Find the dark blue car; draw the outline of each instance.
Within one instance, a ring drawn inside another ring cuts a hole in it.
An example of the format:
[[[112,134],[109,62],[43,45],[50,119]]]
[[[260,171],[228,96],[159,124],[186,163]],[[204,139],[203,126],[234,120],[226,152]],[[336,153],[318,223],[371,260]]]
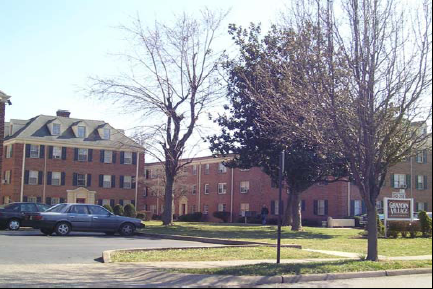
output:
[[[132,236],[137,229],[144,228],[144,225],[140,219],[117,216],[108,211],[104,208],[96,205],[74,204],[60,204],[53,207],[46,212],[37,214],[30,217],[30,218],[35,220],[33,228],[40,229],[43,234],[47,235],[51,235],[54,233],[59,236],[68,236],[72,231],[81,232],[101,232],[110,235],[114,235],[118,233],[123,236]]]
[[[47,205],[34,203],[14,203],[7,205],[3,208],[0,208],[0,230],[8,229],[12,231],[18,231],[22,227],[33,227],[33,221],[29,219],[28,214],[35,213],[43,212],[47,210],[52,207]]]

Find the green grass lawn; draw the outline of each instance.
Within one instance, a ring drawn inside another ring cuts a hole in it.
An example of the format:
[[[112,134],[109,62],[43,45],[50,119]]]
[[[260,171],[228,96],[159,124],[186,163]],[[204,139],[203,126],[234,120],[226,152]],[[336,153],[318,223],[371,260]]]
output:
[[[215,238],[233,240],[239,240],[275,244],[277,235],[275,226],[253,226],[207,223],[177,223],[173,226],[167,227],[162,226],[160,222],[146,222],[146,228],[142,232],[149,233]],[[328,250],[366,254],[367,250],[367,240],[359,236],[362,230],[356,229],[333,229],[305,227],[303,232],[293,232],[288,228],[283,228],[282,239],[282,244],[295,244],[302,245],[304,249]],[[403,239],[399,239],[379,239],[379,254],[390,257],[432,255],[432,238]]]
[[[176,272],[181,273],[207,275],[221,275],[244,276],[273,276],[290,275],[313,274],[342,273],[371,271],[392,270],[403,269],[426,268],[431,268],[432,264],[432,261],[404,261],[382,262],[359,261],[349,260],[344,261],[308,263],[306,264],[282,264],[278,265],[274,264],[263,264],[243,266],[227,268],[199,269],[177,269]]]
[[[276,248],[264,247],[256,247],[252,248],[214,248],[204,249],[182,250],[153,251],[131,252],[120,252],[113,255],[111,259],[115,262],[172,262],[207,261],[220,261],[243,260],[261,260],[276,259]],[[281,259],[315,259],[319,258],[323,259],[330,258],[336,258],[335,256],[303,251],[298,249],[288,248],[282,248],[281,253]]]

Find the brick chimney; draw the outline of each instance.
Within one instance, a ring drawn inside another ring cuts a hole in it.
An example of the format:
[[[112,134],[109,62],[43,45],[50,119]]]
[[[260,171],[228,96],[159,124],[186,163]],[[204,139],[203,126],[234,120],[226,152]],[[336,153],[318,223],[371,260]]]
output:
[[[70,116],[70,112],[67,110],[58,110],[56,114],[57,114],[58,117],[64,117],[69,118]]]

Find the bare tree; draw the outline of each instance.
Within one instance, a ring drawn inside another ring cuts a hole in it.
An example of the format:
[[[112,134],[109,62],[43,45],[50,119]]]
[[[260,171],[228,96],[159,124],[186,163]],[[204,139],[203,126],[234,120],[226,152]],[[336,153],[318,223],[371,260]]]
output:
[[[431,133],[430,128],[432,108],[431,99],[432,70],[431,48],[432,34],[431,2],[425,1],[368,0],[341,0],[338,7],[332,0],[314,0],[312,1],[297,1],[288,26],[297,29],[303,29],[314,22],[317,28],[316,39],[311,45],[305,56],[309,70],[307,82],[310,86],[303,102],[301,98],[294,98],[293,94],[279,95],[270,100],[262,99],[267,111],[273,111],[272,115],[267,112],[269,127],[282,126],[286,123],[296,123],[297,118],[302,117],[303,121],[298,130],[295,126],[289,126],[294,132],[287,132],[299,137],[310,135],[330,145],[338,146],[350,165],[351,176],[358,187],[367,207],[368,217],[368,260],[378,261],[378,241],[376,203],[390,168],[415,153],[418,149],[430,146]],[[421,9],[409,9],[413,3],[422,5]],[[330,139],[328,132],[325,127],[331,127],[333,131]],[[284,112],[286,107],[291,107],[290,111]]]
[[[153,28],[144,28],[139,17],[134,21],[132,27],[122,27],[131,42],[132,53],[123,55],[130,65],[130,72],[125,73],[118,77],[105,79],[94,78],[91,93],[103,99],[111,99],[114,104],[121,105],[125,113],[137,113],[141,115],[144,124],[140,126],[136,136],[140,142],[145,144],[146,152],[162,163],[165,171],[165,207],[163,219],[164,226],[172,224],[173,218],[173,188],[176,176],[179,172],[188,162],[179,162],[187,149],[187,143],[197,130],[200,117],[208,111],[222,95],[222,88],[217,71],[217,67],[221,54],[214,49],[218,31],[227,13],[215,12],[205,9],[197,19],[187,14],[183,14],[177,17],[171,26],[156,22]]]

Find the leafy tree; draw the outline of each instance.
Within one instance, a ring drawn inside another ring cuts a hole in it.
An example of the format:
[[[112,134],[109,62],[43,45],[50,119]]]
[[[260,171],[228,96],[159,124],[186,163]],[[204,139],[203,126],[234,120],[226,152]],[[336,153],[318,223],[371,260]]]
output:
[[[119,204],[115,206],[113,211],[115,215],[120,216],[124,216],[124,207]]]
[[[271,98],[267,85],[273,85],[274,92],[281,95],[297,89],[303,90],[302,79],[308,71],[295,60],[305,55],[303,46],[308,46],[312,37],[311,30],[298,34],[291,30],[280,30],[275,27],[261,40],[261,28],[252,24],[249,29],[238,28],[234,25],[230,26],[230,33],[239,49],[239,57],[227,60],[224,65],[228,75],[228,95],[232,106],[226,106],[227,113],[216,120],[222,129],[221,135],[217,135],[210,138],[211,148],[214,153],[223,155],[234,154],[234,160],[227,164],[233,167],[249,168],[255,166],[262,167],[265,173],[271,176],[274,182],[278,181],[279,157],[281,150],[286,150],[285,162],[284,179],[289,189],[289,200],[283,221],[284,225],[292,224],[292,230],[297,231],[302,229],[301,214],[301,194],[313,185],[319,182],[333,182],[348,176],[347,164],[338,152],[331,149],[308,135],[308,131],[300,132],[298,128],[291,128],[300,125],[303,121],[303,115],[297,115],[297,120],[294,124],[285,121],[285,126],[274,126],[266,125],[269,119],[263,114],[272,114],[274,111],[263,111],[263,102],[259,95],[263,98]],[[295,76],[299,79],[296,85],[289,81],[289,76]],[[286,106],[287,111],[292,111],[291,106]],[[301,102],[305,96],[300,94]],[[288,135],[290,129],[294,134]],[[322,129],[329,129],[323,125]]]
[[[135,206],[131,204],[127,204],[124,208],[124,215],[125,217],[136,218],[137,216],[137,214]]]

